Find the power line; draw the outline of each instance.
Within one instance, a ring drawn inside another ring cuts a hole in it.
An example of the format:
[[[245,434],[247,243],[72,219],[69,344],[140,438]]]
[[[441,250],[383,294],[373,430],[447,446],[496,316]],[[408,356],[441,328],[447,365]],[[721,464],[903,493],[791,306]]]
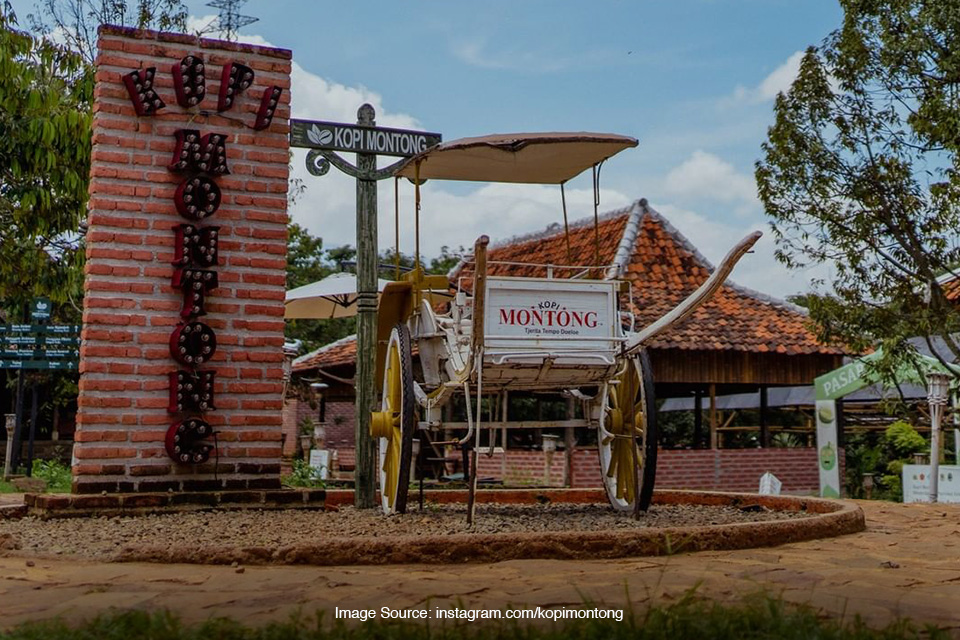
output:
[[[238,37],[238,30],[259,20],[255,17],[239,14],[239,8],[249,0],[212,0],[206,5],[220,10],[219,17],[204,30],[204,32],[219,31],[223,39],[229,41],[236,41]]]

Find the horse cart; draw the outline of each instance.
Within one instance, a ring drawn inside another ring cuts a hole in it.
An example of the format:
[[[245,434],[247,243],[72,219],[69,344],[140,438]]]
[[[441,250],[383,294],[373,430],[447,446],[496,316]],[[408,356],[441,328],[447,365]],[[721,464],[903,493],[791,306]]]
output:
[[[432,446],[472,445],[469,477],[468,522],[473,519],[481,431],[486,428],[480,399],[511,391],[558,392],[582,401],[586,423],[596,429],[602,479],[611,504],[617,510],[638,512],[649,507],[654,484],[657,448],[653,381],[645,344],[683,320],[719,288],[736,263],[762,235],[758,231],[746,237],[731,250],[711,276],[682,303],[648,327],[635,328],[631,314],[621,312],[621,304],[629,298],[630,286],[608,265],[598,264],[600,252],[598,242],[594,264],[539,265],[547,277],[507,277],[490,274],[486,235],[479,238],[453,296],[447,277],[426,275],[419,267],[383,289],[378,310],[377,379],[382,379],[382,402],[371,418],[371,435],[378,440],[380,500],[385,514],[405,511],[416,433],[433,434]],[[594,221],[597,225],[599,166],[618,152],[638,145],[635,139],[617,135],[582,133],[502,135],[463,139],[442,144],[409,159],[396,172],[416,184],[416,262],[419,266],[420,185],[426,178],[561,185],[592,167],[594,178]],[[464,436],[444,441],[440,409],[459,393],[465,397],[467,424]],[[445,294],[447,302],[438,305],[437,294]],[[493,432],[486,451],[493,452]]]

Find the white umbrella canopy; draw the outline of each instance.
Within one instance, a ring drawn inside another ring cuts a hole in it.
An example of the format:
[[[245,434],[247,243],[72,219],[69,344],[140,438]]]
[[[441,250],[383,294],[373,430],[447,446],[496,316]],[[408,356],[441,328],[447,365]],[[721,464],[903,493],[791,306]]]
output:
[[[287,291],[285,301],[285,319],[326,319],[352,317],[357,314],[357,284],[356,275],[349,273],[337,273],[318,281]],[[382,292],[389,280],[378,279],[378,292]]]
[[[639,143],[635,138],[614,134],[583,132],[548,132],[500,134],[460,139],[442,143],[406,160],[394,174],[408,178],[544,184],[562,184],[586,170],[628,148],[636,147]]]

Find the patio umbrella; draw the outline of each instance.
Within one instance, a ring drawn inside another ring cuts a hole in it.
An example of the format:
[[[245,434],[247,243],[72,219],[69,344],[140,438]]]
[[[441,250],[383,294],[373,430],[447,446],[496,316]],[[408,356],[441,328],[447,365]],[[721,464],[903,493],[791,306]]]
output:
[[[287,291],[285,301],[285,319],[325,319],[351,317],[357,315],[357,286],[356,275],[349,273],[337,273],[318,281]],[[378,278],[378,292],[382,292],[384,287],[389,281]]]

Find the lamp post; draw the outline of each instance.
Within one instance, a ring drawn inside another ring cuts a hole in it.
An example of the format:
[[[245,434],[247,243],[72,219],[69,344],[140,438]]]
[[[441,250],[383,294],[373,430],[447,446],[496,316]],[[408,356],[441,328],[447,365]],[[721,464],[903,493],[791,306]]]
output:
[[[937,372],[929,372],[927,376],[928,402],[931,419],[931,450],[930,461],[931,469],[930,502],[935,504],[938,500],[939,460],[939,431],[943,415],[943,410],[948,398],[950,378],[948,374]]]

